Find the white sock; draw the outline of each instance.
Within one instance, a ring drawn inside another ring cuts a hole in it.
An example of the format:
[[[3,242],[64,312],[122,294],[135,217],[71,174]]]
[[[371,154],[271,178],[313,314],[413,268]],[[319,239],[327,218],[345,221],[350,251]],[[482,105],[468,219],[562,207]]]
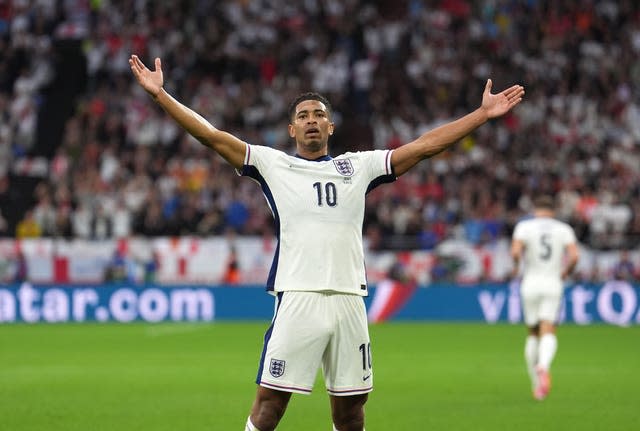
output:
[[[537,387],[537,379],[536,366],[538,362],[539,341],[538,337],[533,335],[529,335],[526,339],[524,353],[527,369],[531,382],[533,388]]]
[[[246,424],[245,431],[259,431],[258,428],[255,427],[251,421],[250,417],[249,417]]]
[[[557,349],[557,339],[555,334],[551,333],[547,333],[541,337],[539,345],[538,366],[544,370],[549,371],[552,362],[555,356]]]

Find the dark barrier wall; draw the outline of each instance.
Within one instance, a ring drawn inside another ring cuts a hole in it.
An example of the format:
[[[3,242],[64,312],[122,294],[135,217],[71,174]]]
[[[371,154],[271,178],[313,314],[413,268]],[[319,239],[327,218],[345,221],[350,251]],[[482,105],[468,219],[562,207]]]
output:
[[[226,287],[144,285],[140,286],[118,285],[83,286],[38,286],[24,283],[20,285],[0,285],[0,323],[27,322],[59,322],[112,321],[121,322],[144,321],[150,322],[171,321],[257,320],[268,320],[272,318],[274,298],[258,286]],[[452,285],[439,285],[416,289],[406,305],[395,312],[393,319],[399,320],[508,322],[517,323],[522,321],[517,285],[497,284],[460,287]],[[619,325],[631,325],[640,323],[640,286],[618,281],[613,281],[603,284],[579,284],[567,288],[561,317],[562,321],[586,324],[601,322]],[[372,287],[370,296],[365,300],[370,304],[376,289]]]

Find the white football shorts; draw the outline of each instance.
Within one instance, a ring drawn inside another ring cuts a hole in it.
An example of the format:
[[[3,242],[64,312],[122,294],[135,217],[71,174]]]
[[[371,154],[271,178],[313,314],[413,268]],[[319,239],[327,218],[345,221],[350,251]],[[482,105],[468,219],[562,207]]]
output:
[[[531,280],[524,280],[522,286],[520,294],[525,324],[529,327],[537,326],[542,320],[554,323],[558,323],[563,297],[563,290],[561,285],[550,288],[548,284],[543,287],[532,284]],[[540,283],[542,280],[536,280],[533,283]],[[558,284],[552,282],[551,284]]]
[[[277,294],[275,314],[270,327],[266,333],[257,381],[261,386],[277,390],[306,394],[312,393],[318,370],[322,366],[326,389],[330,395],[345,396],[368,393],[373,389],[373,377],[371,363],[371,351],[366,312],[362,296],[330,292],[316,292],[286,291]]]

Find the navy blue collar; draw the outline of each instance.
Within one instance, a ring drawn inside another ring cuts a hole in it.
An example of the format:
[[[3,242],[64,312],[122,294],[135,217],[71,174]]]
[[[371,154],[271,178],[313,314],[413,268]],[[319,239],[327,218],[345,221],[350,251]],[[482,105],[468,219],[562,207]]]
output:
[[[304,160],[317,162],[322,161],[327,161],[332,160],[332,157],[328,155],[324,155],[319,157],[315,159],[307,159],[303,157],[296,153],[295,156],[296,157]]]

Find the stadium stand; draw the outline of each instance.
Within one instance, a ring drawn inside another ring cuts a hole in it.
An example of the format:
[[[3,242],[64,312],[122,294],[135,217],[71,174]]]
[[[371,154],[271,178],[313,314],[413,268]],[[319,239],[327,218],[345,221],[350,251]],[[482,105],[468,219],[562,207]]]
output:
[[[291,2],[284,0],[203,2],[0,0],[0,235],[8,237],[34,236],[95,239],[179,235],[270,235],[271,218],[260,191],[252,182],[236,179],[233,170],[180,130],[135,86],[126,60],[132,52],[147,60],[161,56],[171,92],[217,125],[252,143],[293,151],[285,129],[287,102],[308,87],[326,94],[335,106],[337,131],[332,140],[332,154],[374,148],[392,148],[475,107],[488,76],[497,88],[518,81],[527,89],[527,101],[506,118],[487,125],[452,149],[389,186],[376,189],[369,197],[364,231],[373,249],[430,249],[452,236],[481,245],[509,235],[515,222],[528,212],[536,193],[555,194],[562,218],[574,225],[581,243],[601,250],[637,247],[640,234],[640,7],[633,1],[500,1],[336,0]]]

